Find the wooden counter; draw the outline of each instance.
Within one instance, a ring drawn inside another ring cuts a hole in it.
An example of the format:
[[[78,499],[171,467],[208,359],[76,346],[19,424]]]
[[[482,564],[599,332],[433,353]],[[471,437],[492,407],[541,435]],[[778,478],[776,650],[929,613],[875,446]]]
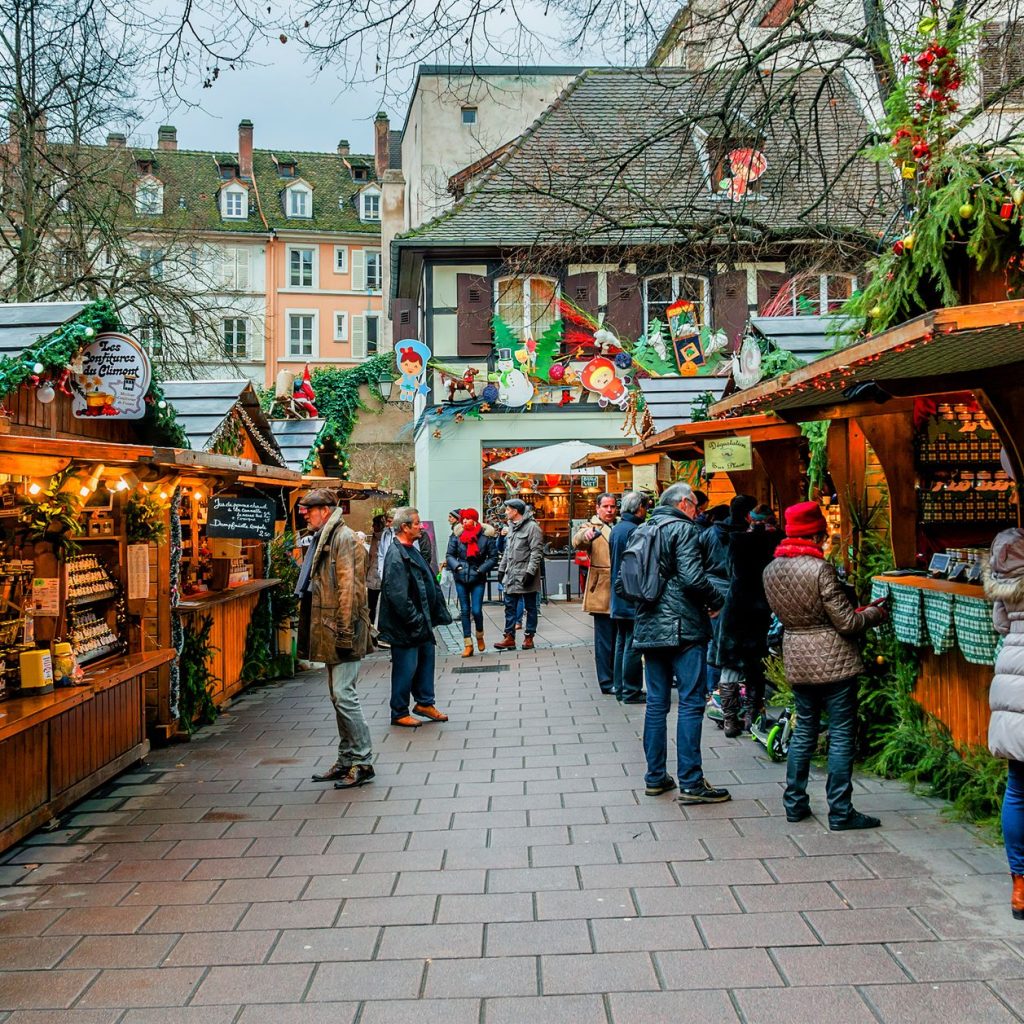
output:
[[[0,850],[5,849],[147,754],[149,747],[145,734],[144,675],[174,659],[174,650],[161,649],[113,658],[86,672],[84,686],[59,689],[41,696],[13,698],[0,703]]]
[[[969,663],[956,645],[941,655],[926,647],[919,648],[920,668],[913,695],[923,709],[940,721],[948,728],[955,742],[961,746],[984,746],[987,742],[989,711],[988,692],[993,673],[992,666]],[[899,586],[986,600],[982,585],[926,577],[882,575],[874,578],[893,587]]]
[[[210,661],[210,669],[216,681],[211,693],[214,703],[219,706],[244,688],[247,683],[240,678],[245,658],[248,627],[262,592],[281,583],[277,578],[251,581],[230,589],[191,597],[179,602],[178,610],[182,615],[185,628],[189,628],[191,617],[207,615],[212,619],[211,642],[215,649]]]
[[[939,578],[919,576],[898,576],[883,574],[873,578],[892,586],[901,586],[984,599],[985,595],[980,583],[976,584],[952,581]]]

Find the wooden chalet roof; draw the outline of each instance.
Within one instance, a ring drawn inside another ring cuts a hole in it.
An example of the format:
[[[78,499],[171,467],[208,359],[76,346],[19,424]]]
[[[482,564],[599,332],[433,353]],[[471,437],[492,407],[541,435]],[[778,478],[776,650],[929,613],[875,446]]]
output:
[[[857,385],[878,384],[874,395],[879,398],[920,396],[1017,382],[1024,367],[1024,300],[1015,300],[939,309],[923,315],[816,360],[803,367],[729,396],[711,407],[712,417],[746,417],[771,410],[790,420],[810,416],[814,409],[872,397],[852,391]]]
[[[36,341],[51,334],[58,328],[79,316],[88,304],[83,302],[56,302],[52,303],[18,303],[0,304],[0,358],[16,358]]]

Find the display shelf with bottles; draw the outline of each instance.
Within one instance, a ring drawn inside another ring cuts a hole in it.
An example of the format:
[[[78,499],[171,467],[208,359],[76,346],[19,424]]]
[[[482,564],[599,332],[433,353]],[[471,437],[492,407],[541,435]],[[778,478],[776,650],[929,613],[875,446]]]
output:
[[[117,572],[111,560],[119,554],[117,543],[111,543],[108,548],[93,547],[89,552],[67,558],[65,569],[66,638],[71,644],[76,659],[81,666],[128,650],[123,637],[125,628],[121,587]]]

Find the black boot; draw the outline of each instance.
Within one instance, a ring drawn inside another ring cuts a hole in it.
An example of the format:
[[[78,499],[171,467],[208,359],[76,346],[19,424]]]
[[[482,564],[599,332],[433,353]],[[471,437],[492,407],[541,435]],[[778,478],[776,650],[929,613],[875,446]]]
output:
[[[737,738],[742,731],[739,719],[740,704],[739,697],[739,684],[735,683],[720,681],[719,689],[725,736],[729,738]]]

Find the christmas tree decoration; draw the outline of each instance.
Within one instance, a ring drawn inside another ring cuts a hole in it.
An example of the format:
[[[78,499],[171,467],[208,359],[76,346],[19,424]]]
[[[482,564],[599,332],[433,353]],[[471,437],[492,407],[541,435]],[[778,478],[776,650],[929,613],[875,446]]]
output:
[[[552,364],[548,374],[549,378],[552,382],[559,382],[563,380],[567,368],[561,363]]]
[[[39,402],[45,405],[52,403],[56,397],[56,393],[50,381],[45,381],[41,383],[36,392],[36,397]]]
[[[534,354],[534,371],[538,378],[542,380],[546,379],[557,380],[552,374],[560,351],[563,338],[563,320],[557,319],[547,328],[536,342]]]
[[[633,362],[632,356],[626,352],[619,352],[614,359],[615,365],[620,369],[628,369],[632,366]]]
[[[482,391],[481,396],[486,403],[494,403],[498,401],[499,397],[499,388],[493,383],[487,383]]]
[[[974,213],[974,206],[969,202],[965,202],[959,207],[958,214],[963,219],[968,219],[972,217]]]

